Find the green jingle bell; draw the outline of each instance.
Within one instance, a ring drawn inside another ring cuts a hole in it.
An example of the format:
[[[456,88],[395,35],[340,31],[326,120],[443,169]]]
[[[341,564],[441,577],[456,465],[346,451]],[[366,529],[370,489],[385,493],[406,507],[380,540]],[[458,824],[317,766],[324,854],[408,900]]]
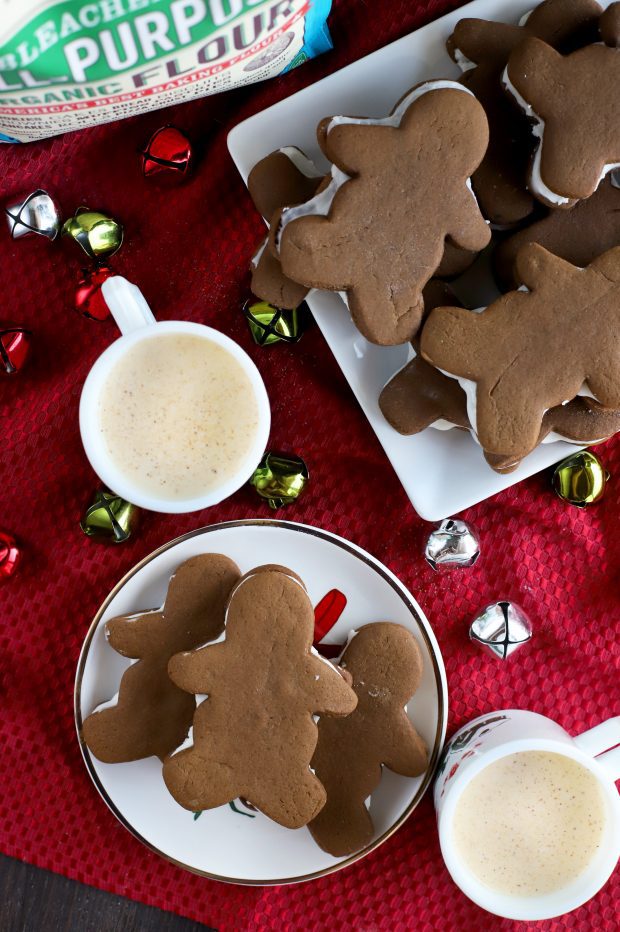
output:
[[[296,501],[303,491],[309,479],[309,473],[305,462],[299,457],[267,451],[250,479],[250,483],[256,490],[259,496],[267,501],[270,507],[274,510]]]
[[[604,493],[606,483],[609,478],[609,474],[596,456],[588,451],[582,451],[573,454],[558,464],[553,475],[553,486],[558,496],[563,500],[578,507],[584,507],[600,500]]]
[[[120,223],[100,212],[92,211],[85,207],[81,207],[76,212],[74,216],[65,222],[62,228],[62,235],[72,237],[90,258],[94,259],[105,256],[110,256],[118,251],[123,241],[123,228]]]
[[[243,309],[254,341],[261,346],[270,345],[277,342],[295,343],[299,341],[303,332],[301,324],[300,308],[281,309],[263,301],[251,303],[247,301]]]
[[[138,522],[139,508],[111,492],[100,490],[95,495],[93,500],[80,523],[81,528],[85,535],[105,543],[116,544],[126,542],[135,530]]]

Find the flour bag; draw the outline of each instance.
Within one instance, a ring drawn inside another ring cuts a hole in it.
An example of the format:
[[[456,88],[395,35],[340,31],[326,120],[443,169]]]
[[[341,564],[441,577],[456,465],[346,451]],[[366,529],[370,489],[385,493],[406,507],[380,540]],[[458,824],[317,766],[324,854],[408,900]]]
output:
[[[332,47],[326,23],[332,0],[92,0],[2,0],[0,7],[0,141],[12,143],[30,141],[119,119],[277,76]]]

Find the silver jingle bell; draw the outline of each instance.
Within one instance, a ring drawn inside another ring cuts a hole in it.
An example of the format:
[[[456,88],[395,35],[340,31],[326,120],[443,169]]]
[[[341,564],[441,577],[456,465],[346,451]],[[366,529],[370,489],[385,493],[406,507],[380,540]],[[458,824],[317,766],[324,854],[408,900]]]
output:
[[[52,197],[45,190],[37,189],[22,201],[10,205],[5,208],[10,232],[13,239],[34,233],[44,236],[50,240],[54,240],[60,232],[61,222],[58,208]]]
[[[426,560],[435,571],[444,566],[449,567],[472,567],[480,555],[480,548],[478,539],[475,533],[465,522],[455,519],[445,519],[436,530],[431,533],[427,542],[424,555]]]
[[[483,649],[500,659],[504,660],[516,650],[532,638],[532,627],[530,619],[520,607],[509,601],[500,601],[486,606],[470,625],[469,634],[471,640],[479,643]]]

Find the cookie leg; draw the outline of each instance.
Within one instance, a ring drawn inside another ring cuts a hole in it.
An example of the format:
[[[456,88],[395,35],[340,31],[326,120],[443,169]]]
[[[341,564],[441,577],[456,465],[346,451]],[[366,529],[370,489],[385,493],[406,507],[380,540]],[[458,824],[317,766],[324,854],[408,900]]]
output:
[[[181,806],[192,811],[210,809],[228,803],[243,794],[229,767],[210,758],[205,757],[193,748],[189,748],[166,759],[163,766],[163,778],[170,793]]]
[[[304,826],[318,813],[325,803],[326,797],[324,787],[309,769],[298,773],[283,772],[270,781],[261,783],[250,790],[247,795],[248,800],[267,816],[280,824],[292,829]],[[241,793],[242,797],[247,794]]]
[[[328,801],[325,806],[308,826],[313,838],[322,849],[335,857],[341,857],[360,850],[372,840],[374,833],[374,827],[369,813],[364,804],[342,792]]]
[[[91,752],[101,761],[105,763],[115,763],[136,760],[141,756],[141,746],[143,742],[143,735],[138,728],[132,727],[132,721],[128,720],[123,710],[119,711],[119,707],[115,707],[91,714],[83,723],[82,730],[83,739]]]
[[[389,282],[378,280],[370,284],[359,288],[355,287],[348,291],[348,303],[352,319],[359,330],[369,341],[381,345],[397,345],[407,342],[416,334],[423,316],[424,304],[421,291],[395,292]],[[428,278],[433,271],[429,267]]]

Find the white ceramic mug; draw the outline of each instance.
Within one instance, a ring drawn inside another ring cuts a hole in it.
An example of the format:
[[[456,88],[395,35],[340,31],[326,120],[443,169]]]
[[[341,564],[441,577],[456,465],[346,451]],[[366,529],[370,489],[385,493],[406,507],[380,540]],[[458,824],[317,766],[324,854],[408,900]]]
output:
[[[541,920],[564,914],[583,904],[598,892],[612,873],[620,856],[620,798],[614,783],[620,776],[620,715],[574,738],[551,719],[530,711],[509,709],[480,716],[458,731],[445,747],[434,788],[434,797],[442,855],[452,878],[462,891],[479,906],[499,916],[519,920]],[[570,885],[557,891],[539,896],[511,896],[500,893],[480,882],[464,863],[457,851],[453,837],[454,814],[461,795],[472,779],[488,766],[502,757],[524,751],[542,751],[560,754],[577,761],[595,775],[602,791],[607,815],[604,839],[592,861],[581,875]]]
[[[80,399],[79,418],[81,437],[86,454],[95,472],[112,491],[134,504],[155,511],[166,513],[182,513],[196,511],[218,503],[232,494],[249,479],[264,453],[270,429],[270,408],[267,393],[260,373],[246,352],[230,338],[211,327],[187,321],[157,321],[138,287],[119,276],[113,276],[106,280],[102,287],[103,296],[121,332],[122,336],[109,346],[96,361],[86,378]],[[249,380],[257,403],[258,421],[255,439],[250,449],[235,471],[217,488],[192,499],[169,500],[153,497],[129,480],[110,456],[102,433],[99,429],[99,402],[103,388],[112,368],[127,351],[138,343],[166,333],[171,334],[187,333],[208,339],[224,349],[239,363]]]

